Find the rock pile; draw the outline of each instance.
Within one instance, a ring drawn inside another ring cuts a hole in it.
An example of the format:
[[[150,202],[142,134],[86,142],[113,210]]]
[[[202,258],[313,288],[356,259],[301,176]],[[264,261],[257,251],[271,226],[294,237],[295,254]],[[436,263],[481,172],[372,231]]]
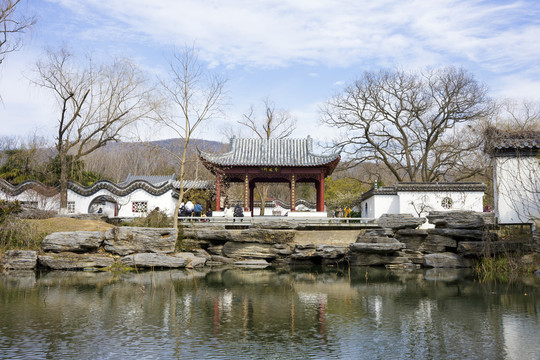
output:
[[[255,224],[246,229],[228,229],[223,225],[189,226],[183,229],[182,239],[186,243],[199,249],[188,253],[174,253],[178,232],[174,229],[126,227],[113,228],[105,233],[89,232],[54,233],[46,237],[43,242],[44,254],[39,255],[31,251],[8,251],[0,261],[0,268],[15,269],[29,269],[40,267],[55,269],[82,269],[108,267],[115,264],[143,267],[170,268],[206,266],[229,264],[250,267],[263,267],[269,264],[306,264],[403,267],[408,268],[429,267],[439,268],[472,266],[473,260],[482,256],[518,250],[521,244],[498,240],[496,234],[491,231],[494,224],[494,214],[457,211],[444,212],[431,212],[426,218],[435,227],[427,229],[419,228],[427,220],[406,214],[382,216],[378,221],[379,227],[362,231],[354,243],[348,245],[295,243],[295,237],[301,232],[306,239],[306,233],[318,231],[297,228],[295,224],[271,223]]]
[[[44,268],[56,270],[78,270],[110,267],[116,263],[143,268],[175,268],[204,266],[209,257],[199,254],[174,252],[177,238],[177,230],[170,228],[155,228],[121,227],[112,229],[104,233],[84,231],[54,233],[46,236],[42,243],[42,248],[45,253],[38,255],[36,251],[7,251],[0,262],[0,268],[21,270],[26,269]]]

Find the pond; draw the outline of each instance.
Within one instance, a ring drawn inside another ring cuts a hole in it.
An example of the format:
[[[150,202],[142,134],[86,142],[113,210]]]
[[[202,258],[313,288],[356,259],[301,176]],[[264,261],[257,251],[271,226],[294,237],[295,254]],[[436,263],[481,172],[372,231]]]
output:
[[[437,270],[397,271],[374,268],[311,268],[184,270],[116,274],[87,272],[20,272],[0,273],[0,359],[325,359],[540,359],[540,279],[532,276],[510,284],[480,283],[464,270]]]

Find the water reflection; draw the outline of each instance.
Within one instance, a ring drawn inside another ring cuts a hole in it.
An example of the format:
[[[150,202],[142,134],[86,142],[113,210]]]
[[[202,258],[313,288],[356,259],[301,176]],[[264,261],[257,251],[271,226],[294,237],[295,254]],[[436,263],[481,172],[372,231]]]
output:
[[[540,328],[540,280],[532,277],[511,285],[479,284],[465,270],[391,271],[376,268],[247,270],[232,268],[218,271],[202,270],[183,270],[119,274],[80,272],[17,272],[0,274],[0,358],[69,358],[86,359],[109,358],[372,358],[426,359],[445,358],[540,359],[540,345],[537,338]]]

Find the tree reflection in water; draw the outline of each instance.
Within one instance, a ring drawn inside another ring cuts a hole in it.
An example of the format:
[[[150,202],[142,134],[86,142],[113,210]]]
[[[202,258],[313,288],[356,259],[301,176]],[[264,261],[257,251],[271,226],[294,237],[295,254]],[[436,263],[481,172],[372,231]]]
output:
[[[329,269],[309,268],[254,270],[228,268],[223,270],[165,271],[121,274],[80,272],[12,272],[0,274],[0,358],[198,358],[384,358],[531,358],[530,354],[540,354],[540,346],[536,335],[540,332],[539,279],[529,278],[511,285],[479,284],[465,271],[392,271],[374,268]],[[141,283],[148,290],[140,292]]]

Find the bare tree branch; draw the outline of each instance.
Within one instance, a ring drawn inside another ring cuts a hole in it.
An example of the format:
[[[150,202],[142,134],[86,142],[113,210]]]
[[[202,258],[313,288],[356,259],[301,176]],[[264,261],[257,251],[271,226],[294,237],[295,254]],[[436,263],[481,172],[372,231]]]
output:
[[[152,96],[152,90],[146,87],[146,81],[142,73],[128,60],[116,60],[111,64],[96,67],[89,57],[82,65],[77,64],[75,57],[64,48],[57,51],[48,51],[45,57],[37,63],[36,68],[38,75],[34,83],[39,86],[51,90],[55,97],[60,110],[56,140],[56,148],[58,152],[61,166],[60,183],[60,208],[67,208],[68,154],[72,156],[72,161],[76,161],[112,141],[119,141],[122,131],[134,122],[149,117],[154,111],[157,105]]]
[[[179,197],[174,214],[174,227],[178,227],[178,220],[177,215],[184,196],[184,181],[186,169],[187,154],[189,142],[197,128],[204,122],[221,115],[222,102],[225,96],[225,88],[226,80],[217,74],[207,71],[199,60],[197,50],[193,47],[186,47],[181,51],[175,52],[170,63],[170,79],[161,81],[162,87],[170,100],[173,108],[169,113],[158,113],[156,121],[173,131],[176,135],[184,140],[183,148],[180,154],[171,153],[177,160],[180,165],[180,172],[177,177],[180,185]]]
[[[17,50],[21,44],[21,39],[19,35],[23,33],[33,25],[34,25],[36,21],[34,17],[30,17],[20,16],[17,14],[17,10],[22,0],[0,0],[0,65],[7,54]]]
[[[421,73],[409,73],[399,70],[382,70],[378,72],[368,72],[329,101],[322,110],[322,121],[328,125],[342,129],[344,136],[333,144],[333,148],[339,150],[357,164],[365,162],[379,162],[389,169],[397,181],[436,181],[444,178],[450,169],[458,165],[460,157],[471,148],[462,148],[460,142],[451,142],[463,124],[488,116],[492,110],[486,88],[476,82],[473,77],[461,69],[451,67],[435,70],[428,70]],[[451,156],[446,156],[451,148]]]

